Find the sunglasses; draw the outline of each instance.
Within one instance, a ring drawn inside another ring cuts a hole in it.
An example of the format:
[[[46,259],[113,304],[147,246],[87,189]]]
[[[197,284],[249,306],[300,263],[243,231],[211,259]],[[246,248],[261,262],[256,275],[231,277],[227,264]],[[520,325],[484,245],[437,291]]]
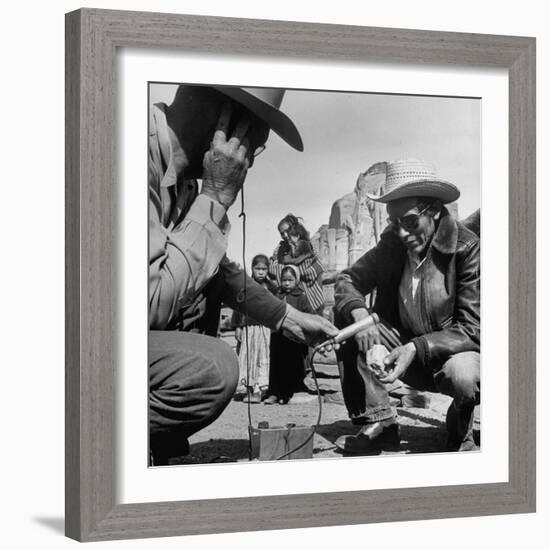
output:
[[[427,206],[417,214],[410,214],[400,217],[391,218],[387,218],[387,222],[392,231],[398,232],[400,227],[409,232],[414,231],[418,228],[421,215],[425,213],[431,206]]]

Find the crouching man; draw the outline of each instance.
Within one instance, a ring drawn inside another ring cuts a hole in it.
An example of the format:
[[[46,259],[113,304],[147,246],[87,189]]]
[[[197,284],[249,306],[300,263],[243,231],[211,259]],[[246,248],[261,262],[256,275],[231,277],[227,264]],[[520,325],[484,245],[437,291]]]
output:
[[[335,325],[346,326],[369,315],[364,296],[375,292],[373,311],[381,319],[371,330],[361,332],[338,350],[338,358],[343,364],[342,385],[345,403],[353,423],[361,426],[356,435],[340,437],[335,443],[345,453],[363,453],[399,446],[399,426],[389,400],[387,385],[398,379],[420,390],[439,391],[454,398],[447,412],[447,451],[471,450],[476,448],[472,435],[473,409],[480,399],[480,242],[477,236],[451,217],[444,205],[456,200],[461,195],[456,186],[437,177],[434,170],[426,163],[414,160],[401,160],[389,164],[385,184],[380,195],[369,195],[370,199],[387,204],[388,224],[378,244],[338,276],[335,289]],[[389,352],[383,362],[383,368],[376,370],[366,367],[364,356],[358,362],[358,354],[365,354],[376,344],[383,344]]]
[[[294,149],[303,150],[302,140],[294,124],[280,108],[284,90],[180,85],[171,105],[156,104],[151,108],[149,132],[149,431],[151,463],[156,466],[169,464],[170,458],[188,453],[188,438],[217,419],[227,406],[236,388],[238,375],[237,357],[228,345],[216,338],[222,302],[268,327],[303,341],[335,335],[337,329],[322,317],[303,313],[283,303],[251,278],[225,256],[230,228],[226,213],[234,203],[256,158],[264,149],[271,129]]]

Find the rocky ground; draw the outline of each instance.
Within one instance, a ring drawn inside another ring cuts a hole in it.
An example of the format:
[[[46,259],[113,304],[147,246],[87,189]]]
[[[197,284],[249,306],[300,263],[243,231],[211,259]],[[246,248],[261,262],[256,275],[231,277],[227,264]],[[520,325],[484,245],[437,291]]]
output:
[[[445,414],[451,399],[444,395],[427,392],[411,392],[405,387],[396,387],[390,394],[398,415],[401,432],[401,444],[398,450],[382,454],[443,452],[445,448]],[[211,425],[190,438],[190,454],[173,460],[173,464],[249,461],[248,425],[249,421],[249,409],[247,404],[241,401],[232,401],[220,417]],[[348,419],[345,407],[342,402],[336,365],[333,358],[315,364],[323,399],[321,421],[313,438],[313,459],[342,457],[333,443],[340,435],[356,433],[357,429]],[[288,405],[250,404],[250,423],[256,428],[260,422],[268,422],[270,427],[285,427],[289,422],[299,426],[314,426],[317,421],[319,405],[312,378],[308,378],[307,385],[310,391],[295,395]],[[479,411],[476,411],[475,436],[479,433]],[[232,344],[232,334],[226,334],[225,338]]]

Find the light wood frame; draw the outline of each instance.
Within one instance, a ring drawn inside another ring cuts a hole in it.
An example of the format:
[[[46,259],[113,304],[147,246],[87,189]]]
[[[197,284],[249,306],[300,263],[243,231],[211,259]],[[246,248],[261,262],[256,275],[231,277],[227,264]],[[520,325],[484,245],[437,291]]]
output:
[[[307,527],[531,512],[535,511],[535,82],[535,38],[486,35],[136,12],[84,9],[66,15],[66,535],[83,541]],[[324,59],[422,63],[504,68],[509,71],[509,437],[509,481],[504,483],[344,492],[135,504],[115,504],[114,433],[116,351],[114,273],[117,251],[114,245],[116,180],[115,151],[115,56],[119,47],[170,48],[211,53],[228,53]]]

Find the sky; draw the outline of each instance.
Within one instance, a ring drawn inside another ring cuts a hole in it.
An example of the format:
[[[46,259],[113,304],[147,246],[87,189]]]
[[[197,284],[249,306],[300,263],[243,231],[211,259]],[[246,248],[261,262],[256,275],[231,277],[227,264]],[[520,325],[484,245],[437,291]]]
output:
[[[244,186],[246,218],[246,265],[256,253],[271,254],[280,239],[277,229],[278,221],[288,213],[300,216],[311,234],[328,221],[332,204],[342,196],[353,191],[358,175],[376,162],[412,158],[425,160],[434,165],[440,177],[454,183],[462,192],[458,201],[459,217],[465,217],[480,206],[481,149],[481,104],[480,99],[295,90],[287,90],[281,108],[295,123],[304,141],[304,152],[295,151],[273,132],[269,136],[266,149],[249,170]],[[241,219],[237,218],[241,202],[239,197],[228,213],[232,227],[227,256],[243,265]],[[170,103],[176,90],[175,84],[153,84],[150,90],[150,101]]]

